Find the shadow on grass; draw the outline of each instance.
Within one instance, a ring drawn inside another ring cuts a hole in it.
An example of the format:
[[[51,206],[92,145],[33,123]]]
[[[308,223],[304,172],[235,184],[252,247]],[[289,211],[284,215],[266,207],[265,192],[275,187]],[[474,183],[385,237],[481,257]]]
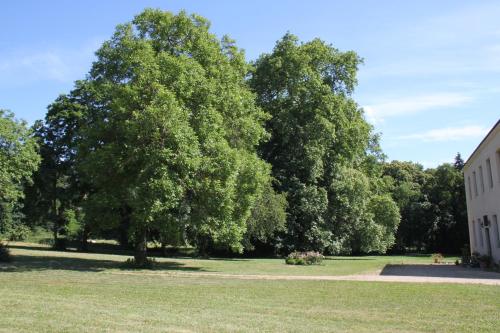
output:
[[[377,258],[358,257],[339,258],[333,257],[325,257],[324,260],[337,261],[370,261],[377,260]]]
[[[87,272],[98,272],[110,269],[135,270],[124,266],[124,262],[108,260],[85,258],[78,258],[59,256],[40,256],[18,255],[12,255],[13,261],[9,263],[0,263],[0,272],[22,272],[33,271],[56,270],[61,270]],[[169,261],[156,262],[152,270],[157,271],[208,271],[198,267],[189,267],[182,263]]]
[[[230,258],[212,257],[191,257],[194,259],[204,260],[219,261],[241,262],[246,262],[251,261],[254,259],[259,259],[257,258]],[[269,259],[268,257],[267,259]]]
[[[453,265],[442,265],[420,264],[408,264],[400,265],[388,264],[381,271],[380,275],[391,276],[405,276],[428,277],[462,278],[473,279],[500,279],[500,274],[495,272],[483,271],[477,268],[471,268]]]

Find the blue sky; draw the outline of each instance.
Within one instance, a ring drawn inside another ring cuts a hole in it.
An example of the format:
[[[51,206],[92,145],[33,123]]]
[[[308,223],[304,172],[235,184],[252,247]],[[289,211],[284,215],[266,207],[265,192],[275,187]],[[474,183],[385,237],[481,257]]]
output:
[[[359,71],[359,84],[353,98],[365,109],[367,118],[382,135],[382,147],[389,159],[412,160],[429,167],[452,160],[457,151],[467,158],[486,133],[500,117],[500,1],[311,1],[133,1],[29,1],[17,0],[3,2],[0,11],[0,108],[9,109],[30,123],[44,116],[47,107],[58,95],[69,91],[75,80],[83,78],[90,67],[94,52],[102,42],[110,37],[116,25],[128,21],[145,7],[153,7],[176,12],[182,9],[200,14],[211,20],[213,32],[220,36],[227,34],[236,39],[238,46],[245,49],[248,60],[254,59],[260,54],[272,50],[276,40],[289,31],[305,41],[318,37],[343,50],[354,50],[365,60]]]

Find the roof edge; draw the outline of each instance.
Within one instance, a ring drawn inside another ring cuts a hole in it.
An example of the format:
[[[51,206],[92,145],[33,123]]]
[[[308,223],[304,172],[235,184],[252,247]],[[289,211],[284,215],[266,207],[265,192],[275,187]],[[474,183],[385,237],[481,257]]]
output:
[[[470,155],[464,164],[465,167],[480,148],[483,144],[488,138],[495,130],[500,124],[500,118],[496,123],[486,135],[479,144]]]

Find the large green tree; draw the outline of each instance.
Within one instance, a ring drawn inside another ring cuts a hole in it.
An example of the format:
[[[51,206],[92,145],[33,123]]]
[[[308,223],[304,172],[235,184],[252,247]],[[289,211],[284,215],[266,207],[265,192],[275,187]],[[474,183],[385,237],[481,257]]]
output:
[[[246,225],[256,201],[270,182],[270,167],[257,156],[256,147],[267,136],[262,124],[267,116],[254,102],[254,95],[247,87],[245,79],[249,69],[243,54],[227,36],[219,40],[209,30],[209,22],[204,18],[182,12],[176,15],[158,10],[148,9],[134,18],[132,22],[118,26],[114,35],[97,52],[97,58],[85,83],[86,118],[80,133],[79,156],[79,167],[92,189],[84,203],[87,219],[111,225],[125,224],[136,244],[136,258],[138,265],[145,262],[147,237],[153,230],[163,232],[189,226],[191,233],[203,251],[210,243],[241,251]]]
[[[31,181],[32,174],[38,167],[40,160],[37,143],[33,137],[31,132],[26,126],[26,122],[15,119],[13,113],[0,109],[0,233],[4,232],[15,223],[21,222],[13,218],[14,212],[19,210],[19,201],[24,195],[24,186]]]
[[[262,156],[272,165],[273,175],[277,181],[276,189],[287,193],[288,211],[286,242],[288,249],[313,249],[334,252],[342,251],[351,252],[385,250],[390,241],[383,240],[385,232],[372,233],[369,240],[366,236],[376,229],[373,224],[384,225],[374,219],[380,215],[370,212],[370,198],[373,192],[366,165],[371,144],[375,139],[371,127],[364,119],[363,112],[350,96],[356,84],[356,72],[361,60],[354,52],[342,52],[318,39],[301,44],[295,36],[287,33],[276,45],[272,53],[262,55],[257,61],[249,83],[257,95],[258,104],[272,116],[265,124],[272,138],[261,146]]]

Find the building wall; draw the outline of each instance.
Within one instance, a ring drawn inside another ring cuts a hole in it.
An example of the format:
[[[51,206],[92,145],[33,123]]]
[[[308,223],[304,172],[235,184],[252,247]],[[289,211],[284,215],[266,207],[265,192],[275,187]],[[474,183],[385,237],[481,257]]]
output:
[[[495,262],[500,262],[500,126],[499,122],[480,145],[466,163],[464,170],[470,242],[471,251],[483,254],[489,254],[487,237],[489,232],[489,238],[491,246],[491,254]],[[484,226],[484,216],[488,216],[489,226]]]

